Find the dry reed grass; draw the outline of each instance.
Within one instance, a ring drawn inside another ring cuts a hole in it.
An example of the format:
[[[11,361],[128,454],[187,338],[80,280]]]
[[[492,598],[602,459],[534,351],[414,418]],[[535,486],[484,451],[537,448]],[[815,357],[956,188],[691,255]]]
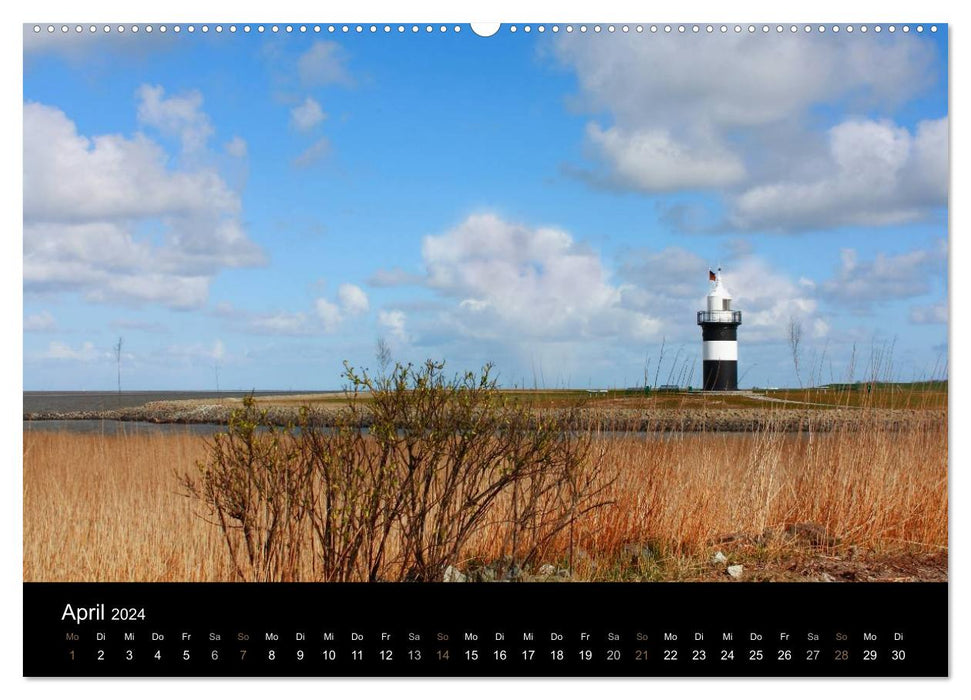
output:
[[[616,475],[609,497],[615,502],[577,522],[570,532],[561,533],[546,560],[572,564],[577,579],[628,579],[630,546],[653,548],[661,562],[706,557],[716,542],[729,535],[753,538],[762,547],[780,552],[799,544],[778,536],[788,524],[817,523],[843,547],[858,546],[884,554],[947,548],[947,425],[899,430],[838,430],[823,434],[775,432],[771,427],[748,434],[691,433],[603,435],[595,439],[594,449],[608,467],[606,477]],[[24,435],[24,581],[232,581],[233,569],[218,528],[200,519],[191,502],[180,494],[174,473],[187,471],[206,454],[205,439],[187,434],[110,436],[28,431]],[[502,555],[502,523],[497,521],[471,541],[457,567],[476,559],[491,560]],[[654,571],[652,578],[678,578],[684,571],[676,566]]]
[[[205,440],[191,434],[145,435],[104,435],[63,432],[24,431],[24,551],[23,572],[25,581],[194,581],[229,580],[232,572],[215,529],[194,515],[187,500],[179,494],[173,470],[190,468],[196,460],[205,458]]]

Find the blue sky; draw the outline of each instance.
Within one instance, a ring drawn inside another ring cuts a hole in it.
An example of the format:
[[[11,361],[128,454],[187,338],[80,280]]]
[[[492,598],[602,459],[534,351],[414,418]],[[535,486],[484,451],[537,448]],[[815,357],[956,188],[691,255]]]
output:
[[[864,375],[872,352],[893,348],[891,374],[905,380],[941,374],[947,351],[947,31],[933,33],[719,34],[508,32],[484,39],[469,32],[285,33],[89,35],[24,36],[24,389],[107,389],[117,382],[112,346],[123,336],[122,385],[130,389],[214,389],[217,371],[221,388],[316,389],[339,388],[342,361],[373,366],[376,339],[384,337],[399,360],[444,359],[456,371],[494,361],[504,384],[592,387],[633,385],[658,373],[660,383],[684,372],[700,382],[701,341],[693,318],[707,291],[707,267],[719,264],[743,314],[739,354],[741,385],[781,386]],[[791,319],[803,328],[801,376],[796,376],[785,333]]]

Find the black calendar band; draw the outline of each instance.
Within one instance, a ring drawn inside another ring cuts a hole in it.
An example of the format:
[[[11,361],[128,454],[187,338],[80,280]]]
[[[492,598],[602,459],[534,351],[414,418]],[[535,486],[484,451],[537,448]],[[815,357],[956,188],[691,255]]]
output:
[[[26,676],[888,676],[947,676],[947,583],[718,583],[250,584],[163,584],[25,583],[24,672]]]

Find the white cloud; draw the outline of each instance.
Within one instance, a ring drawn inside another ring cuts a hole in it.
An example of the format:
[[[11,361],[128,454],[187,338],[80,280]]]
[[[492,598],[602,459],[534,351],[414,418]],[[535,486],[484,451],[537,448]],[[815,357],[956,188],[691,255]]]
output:
[[[948,307],[946,303],[940,303],[932,305],[912,307],[910,311],[910,321],[917,324],[944,324],[948,323]]]
[[[117,319],[110,322],[110,327],[114,330],[128,330],[152,333],[164,333],[168,332],[168,328],[164,324],[140,319]]]
[[[312,330],[307,315],[302,312],[291,313],[287,312],[279,312],[275,313],[255,315],[246,322],[246,330],[257,334],[297,336],[309,334]]]
[[[180,138],[184,153],[197,153],[204,149],[209,139],[214,132],[208,117],[202,110],[203,99],[201,93],[195,90],[166,98],[163,86],[141,85],[136,92],[139,99],[137,115],[140,123],[153,127],[162,133]]]
[[[331,333],[335,332],[344,319],[338,306],[332,302],[322,298],[318,298],[315,302],[315,308],[317,316],[325,333]]]
[[[51,341],[48,346],[48,349],[40,355],[40,359],[61,360],[69,360],[85,362],[89,362],[106,357],[108,353],[97,350],[92,342],[88,341],[83,342],[77,349],[62,341]]]
[[[648,314],[623,308],[621,288],[610,283],[609,275],[597,253],[575,242],[567,232],[551,227],[534,227],[506,221],[493,214],[478,214],[469,217],[455,228],[439,236],[426,236],[423,242],[423,256],[427,272],[425,284],[455,303],[445,321],[466,337],[533,339],[575,339],[621,335],[636,338],[650,338],[657,332],[657,320]]]
[[[124,301],[128,303],[149,302],[160,303],[176,309],[189,309],[196,308],[206,299],[208,292],[209,278],[205,276],[185,276],[173,274],[163,274],[144,271],[134,275],[120,275],[113,277],[110,272],[97,280],[97,286],[86,293],[85,298],[91,301],[101,302]]]
[[[630,308],[650,311],[661,319],[666,337],[682,340],[696,340],[697,330],[694,326],[694,313],[705,308],[705,278],[710,264],[694,252],[682,248],[670,247],[659,251],[643,250],[628,252],[620,269],[620,276],[628,285],[624,291],[624,301]],[[811,287],[791,279],[751,252],[744,252],[734,257],[731,265],[722,270],[725,285],[733,295],[733,307],[743,311],[743,332],[747,340],[759,342],[783,339],[786,321],[792,317],[814,322],[818,317],[818,306]],[[821,332],[827,329],[817,324],[814,329]]]
[[[347,58],[343,49],[338,43],[327,41],[317,41],[297,59],[297,72],[301,82],[308,86],[323,86],[333,84],[350,85],[352,80],[346,66]]]
[[[345,283],[339,286],[335,300],[324,297],[315,298],[312,311],[293,311],[277,310],[267,313],[261,313],[238,309],[227,303],[219,303],[213,310],[214,314],[228,321],[233,328],[243,332],[261,335],[290,336],[308,336],[334,333],[350,318],[364,315],[369,311],[370,305],[367,294],[355,284]]]
[[[710,36],[660,35],[559,35],[554,50],[559,60],[575,69],[581,88],[581,100],[592,109],[609,109],[620,123],[677,126],[690,130],[730,127],[758,127],[799,117],[812,105],[850,96],[878,105],[900,104],[925,86],[932,57],[929,44],[865,36],[849,37],[813,34],[802,35],[749,35],[745,33]]]
[[[625,289],[625,300],[636,308],[655,309],[657,314],[663,314],[663,310],[676,306],[681,301],[697,299],[705,287],[697,279],[708,273],[709,263],[695,252],[673,246],[660,250],[640,249],[626,252],[619,268],[619,275],[628,285]]]
[[[378,312],[378,324],[387,331],[390,337],[400,342],[409,342],[409,337],[406,328],[406,314],[400,310],[392,309],[394,310],[382,310]]]
[[[709,262],[693,251],[678,247],[626,250],[614,276],[596,252],[579,243],[561,229],[517,224],[488,213],[471,216],[447,233],[424,238],[425,286],[437,291],[447,306],[421,309],[411,325],[418,341],[464,339],[516,348],[559,348],[558,353],[578,352],[588,343],[590,350],[612,340],[628,346],[661,341],[691,343],[697,340],[695,312],[704,308]],[[786,324],[791,317],[804,321],[815,337],[826,337],[831,329],[821,316],[815,286],[790,277],[750,251],[740,249],[724,272],[725,283],[735,295],[734,307],[742,309],[746,340],[753,342],[776,342],[784,340]]]
[[[380,269],[373,273],[367,281],[368,284],[377,287],[389,287],[421,284],[424,278],[421,275],[408,272],[400,267],[396,266],[389,269]]]
[[[490,302],[484,300],[474,299],[464,299],[459,304],[459,308],[466,309],[476,312],[485,310],[490,307]]]
[[[821,107],[859,114],[890,114],[939,80],[933,43],[872,35],[731,33],[710,35],[659,34],[558,35],[551,48],[557,60],[574,71],[580,88],[572,107],[593,115],[586,128],[587,151],[599,165],[591,173],[571,165],[567,168],[598,184],[645,192],[712,188],[727,198],[733,226],[793,228],[855,222],[874,225],[926,217],[930,208],[945,203],[947,160],[946,120],[926,122],[911,135],[889,122],[848,122],[831,131],[829,145],[814,128]],[[865,194],[859,210],[847,204]],[[748,190],[735,204],[739,186]]]
[[[238,136],[235,136],[224,144],[224,148],[227,154],[235,158],[243,158],[247,156],[248,150],[247,142],[242,138]]]
[[[173,344],[153,353],[155,357],[167,363],[174,361],[184,365],[197,366],[203,363],[222,363],[232,359],[222,340],[217,339],[211,343]]]
[[[294,159],[293,163],[295,167],[304,168],[309,167],[321,160],[330,152],[330,142],[326,137],[322,137],[309,146],[307,149]]]
[[[56,330],[57,324],[52,314],[48,310],[44,310],[38,313],[29,315],[24,318],[23,327],[23,332],[50,332]]]
[[[304,102],[296,106],[291,109],[291,121],[296,128],[301,131],[308,131],[314,128],[324,120],[326,116],[319,103],[311,97],[307,97]]]
[[[888,121],[854,120],[844,122],[829,130],[829,162],[826,173],[814,180],[805,182],[786,181],[756,186],[744,192],[735,202],[732,218],[741,227],[784,228],[788,229],[845,225],[879,225],[903,223],[924,218],[930,208],[947,204],[948,159],[947,123],[945,119],[920,122],[914,134]]]
[[[213,313],[218,316],[227,317],[231,317],[238,312],[231,302],[225,301],[220,301],[213,306]]]
[[[843,249],[840,266],[831,277],[821,283],[820,288],[823,294],[829,298],[845,303],[861,306],[877,301],[888,301],[919,296],[930,291],[932,278],[947,275],[947,243],[943,238],[929,248],[912,250],[898,255],[879,253],[870,261],[859,261],[857,253],[854,249]]]
[[[116,134],[100,135],[89,138],[79,134],[75,125],[60,109],[28,101],[24,106],[24,219],[46,221],[89,221],[157,217],[170,214],[192,215],[214,211],[235,214],[241,209],[238,198],[215,172],[207,169],[183,170],[168,168],[168,155],[159,145],[140,133],[128,138]]]
[[[716,143],[694,146],[676,142],[666,130],[627,131],[615,126],[605,130],[592,122],[587,128],[587,136],[611,167],[614,179],[646,191],[657,191],[728,186],[740,181],[745,176],[745,168],[740,158]]]
[[[811,328],[815,337],[825,336],[829,328],[819,315],[819,306],[812,288],[793,280],[763,259],[753,255],[737,260],[731,268],[723,271],[723,278],[734,295],[733,307],[743,310],[743,329],[746,340],[753,342],[784,340],[787,324],[791,317],[802,321]]]
[[[338,291],[338,297],[341,308],[346,314],[353,316],[364,314],[369,310],[369,301],[365,292],[359,287],[352,284],[346,283],[339,286]]]
[[[53,107],[30,102],[24,104],[24,292],[28,293],[79,292],[92,301],[153,302],[176,308],[193,308],[205,303],[211,278],[223,268],[260,265],[266,261],[263,252],[245,234],[240,221],[241,201],[214,169],[201,164],[203,153],[193,152],[195,165],[172,166],[168,152],[141,132],[130,137],[114,134],[83,136],[65,113]],[[147,88],[146,120],[179,133],[188,148],[199,149],[200,125],[195,98],[178,98],[172,107],[157,88]]]

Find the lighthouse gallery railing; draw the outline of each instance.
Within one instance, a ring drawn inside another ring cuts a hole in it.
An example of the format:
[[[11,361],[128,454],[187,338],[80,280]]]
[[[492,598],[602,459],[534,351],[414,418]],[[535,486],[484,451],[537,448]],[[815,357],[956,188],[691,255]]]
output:
[[[742,320],[741,311],[736,310],[730,311],[701,311],[697,312],[697,324],[710,323],[720,323],[741,324]]]

